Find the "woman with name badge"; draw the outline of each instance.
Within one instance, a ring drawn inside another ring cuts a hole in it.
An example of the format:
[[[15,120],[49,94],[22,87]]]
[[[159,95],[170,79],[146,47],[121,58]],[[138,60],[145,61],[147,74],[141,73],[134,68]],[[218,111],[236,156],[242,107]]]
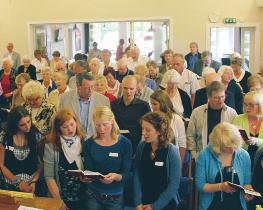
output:
[[[81,183],[79,177],[71,176],[68,172],[68,170],[83,170],[83,164],[81,155],[82,151],[82,143],[85,139],[85,133],[82,131],[80,123],[74,113],[66,109],[62,109],[56,113],[53,123],[51,133],[47,137],[47,142],[45,145],[44,158],[44,173],[47,185],[50,193],[53,198],[59,198],[63,200],[63,204],[60,210],[79,210],[81,205],[80,201],[81,193]]]
[[[2,143],[0,154],[2,161],[0,161],[0,174],[4,174],[3,175],[4,180],[0,180],[0,189],[6,189],[14,191],[18,191],[30,193],[34,193],[39,195],[43,192],[42,189],[39,189],[40,185],[39,179],[43,166],[40,160],[40,143],[43,137],[40,133],[38,129],[34,126],[31,120],[30,115],[25,108],[21,106],[17,106],[9,112],[7,124],[5,129],[0,134],[0,146]]]
[[[102,106],[95,109],[93,113],[93,119],[96,130],[96,135],[84,142],[84,165],[86,170],[98,172],[104,175],[104,177],[99,179],[87,179],[82,180],[89,183],[86,187],[85,207],[89,210],[119,210],[123,209],[123,196],[124,184],[128,177],[131,165],[132,148],[131,143],[127,138],[119,134],[119,129],[112,112],[108,107]]]
[[[156,111],[157,112],[152,112],[145,115],[141,118],[142,131],[144,140],[139,143],[136,153],[136,167],[134,177],[134,199],[136,210],[173,210],[177,209],[178,201],[178,191],[180,182],[181,168],[181,161],[178,147],[170,143],[173,138],[173,133],[170,127],[170,121],[166,114],[162,112]]]

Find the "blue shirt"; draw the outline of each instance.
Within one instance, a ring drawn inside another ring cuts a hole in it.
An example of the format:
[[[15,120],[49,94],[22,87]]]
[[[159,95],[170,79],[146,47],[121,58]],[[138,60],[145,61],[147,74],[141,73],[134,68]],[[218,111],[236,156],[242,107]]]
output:
[[[199,56],[197,52],[195,55],[190,56],[188,69],[192,70],[194,67],[195,62],[198,60],[199,60]]]
[[[87,130],[88,124],[89,113],[90,103],[90,99],[88,100],[83,100],[80,98],[79,97],[80,107],[80,120],[81,124],[85,131]]]
[[[119,134],[118,138],[118,142],[110,146],[102,146],[96,143],[92,137],[84,142],[84,166],[85,170],[88,170],[101,173],[101,174],[106,175],[109,173],[117,173],[122,175],[122,180],[118,182],[114,181],[110,184],[104,184],[98,180],[91,183],[88,186],[92,189],[101,193],[109,195],[119,195],[123,193],[123,187],[124,183],[128,178],[130,170],[132,159],[132,147],[130,141],[125,137]]]

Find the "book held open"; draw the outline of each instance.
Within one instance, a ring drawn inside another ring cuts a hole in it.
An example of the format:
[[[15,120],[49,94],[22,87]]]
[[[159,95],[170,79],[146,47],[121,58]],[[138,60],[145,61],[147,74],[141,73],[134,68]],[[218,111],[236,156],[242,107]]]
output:
[[[238,190],[240,190],[246,194],[255,196],[260,197],[262,197],[260,193],[255,191],[246,189],[240,185],[229,182],[227,182],[230,186]]]
[[[70,175],[79,177],[81,176],[83,178],[98,179],[103,179],[105,176],[98,172],[89,171],[87,170],[83,171],[79,170],[68,170],[68,172]]]

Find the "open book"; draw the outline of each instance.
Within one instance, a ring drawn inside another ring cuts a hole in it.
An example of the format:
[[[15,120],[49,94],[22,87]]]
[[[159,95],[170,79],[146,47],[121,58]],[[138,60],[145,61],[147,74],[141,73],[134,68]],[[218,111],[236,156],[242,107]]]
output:
[[[260,193],[255,191],[246,189],[244,188],[240,185],[235,184],[230,182],[227,182],[230,186],[238,190],[240,190],[244,192],[246,194],[255,196],[262,197]]]
[[[89,171],[87,170],[83,171],[79,170],[68,170],[68,172],[70,175],[79,177],[81,176],[83,178],[98,179],[103,179],[105,176],[98,172]]]

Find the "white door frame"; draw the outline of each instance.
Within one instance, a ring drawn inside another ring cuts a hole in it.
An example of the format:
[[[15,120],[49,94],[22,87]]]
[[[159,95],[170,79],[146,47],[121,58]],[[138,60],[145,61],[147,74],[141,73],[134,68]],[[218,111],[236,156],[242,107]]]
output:
[[[260,61],[260,23],[256,22],[255,23],[251,23],[247,22],[249,23],[242,23],[230,24],[216,23],[214,24],[210,23],[206,24],[206,49],[209,50],[211,49],[211,28],[225,28],[230,27],[251,27],[255,28],[255,40],[254,63],[254,67],[251,68],[253,74],[259,71]]]
[[[102,19],[91,19],[65,20],[57,20],[47,21],[31,21],[27,22],[28,34],[28,50],[29,56],[34,57],[35,42],[34,25],[49,24],[60,24],[81,23],[87,23],[116,22],[122,22],[143,21],[168,21],[168,27],[167,34],[169,41],[169,49],[173,47],[173,18],[171,17],[157,17],[141,18],[137,17],[139,18],[122,18]],[[70,52],[68,52],[68,47],[66,47],[66,54]],[[68,46],[68,44],[66,41],[66,46]]]

